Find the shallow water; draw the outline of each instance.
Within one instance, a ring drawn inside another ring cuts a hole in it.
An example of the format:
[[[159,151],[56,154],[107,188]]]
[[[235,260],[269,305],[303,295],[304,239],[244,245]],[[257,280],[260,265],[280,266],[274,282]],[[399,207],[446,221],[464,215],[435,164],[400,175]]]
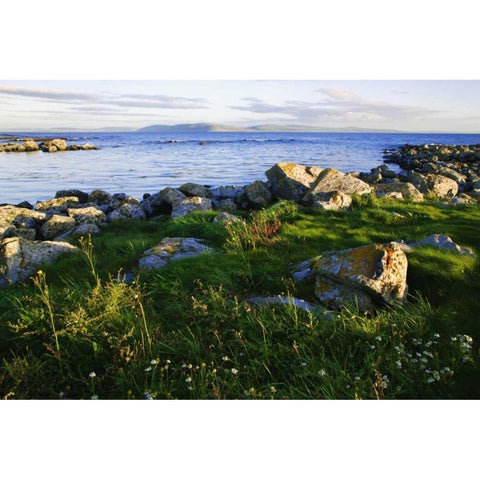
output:
[[[407,143],[480,144],[480,135],[448,134],[391,134],[369,133],[196,133],[157,134],[149,133],[19,133],[18,137],[36,137],[67,138],[67,143],[93,143],[102,149],[97,151],[75,151],[50,154],[41,152],[25,153],[0,153],[0,203],[16,203],[27,200],[33,203],[53,197],[57,190],[75,188],[89,192],[94,189],[102,189],[111,193],[124,192],[139,199],[144,193],[155,193],[167,186],[178,186],[189,181],[209,185],[245,184],[255,180],[265,180],[265,171],[276,163],[288,161],[323,167],[334,167],[344,172],[355,171],[368,171],[381,163],[384,149],[397,147]]]

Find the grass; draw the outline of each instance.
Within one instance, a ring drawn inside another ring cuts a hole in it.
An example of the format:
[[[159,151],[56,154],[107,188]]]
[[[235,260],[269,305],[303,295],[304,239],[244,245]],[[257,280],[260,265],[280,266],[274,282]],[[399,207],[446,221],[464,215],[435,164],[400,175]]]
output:
[[[418,240],[433,233],[447,234],[460,244],[480,252],[480,208],[472,206],[449,207],[431,202],[420,204],[366,198],[357,199],[349,212],[331,212],[302,208],[286,201],[252,214],[243,213],[244,221],[226,226],[212,223],[214,212],[205,212],[182,218],[124,222],[105,226],[101,234],[91,239],[73,239],[83,250],[79,255],[62,258],[29,281],[4,289],[0,298],[0,397],[5,398],[126,398],[311,399],[480,398],[478,357],[480,277],[478,260],[433,248],[418,248],[409,255],[408,281],[410,292],[408,303],[364,316],[348,305],[331,320],[288,306],[254,306],[243,301],[250,296],[291,295],[315,302],[312,285],[304,283],[294,284],[290,277],[290,266],[326,251],[395,240]],[[165,236],[189,236],[203,239],[215,252],[177,261],[160,270],[139,274],[135,268],[142,253]],[[135,272],[136,280],[129,284],[118,282],[118,273]]]

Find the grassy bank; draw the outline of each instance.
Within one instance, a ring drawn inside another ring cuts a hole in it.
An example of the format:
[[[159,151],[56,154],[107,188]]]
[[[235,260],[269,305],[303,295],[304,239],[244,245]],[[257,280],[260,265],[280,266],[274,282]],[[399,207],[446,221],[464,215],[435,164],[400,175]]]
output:
[[[148,221],[127,221],[106,226],[98,237],[72,240],[83,249],[81,254],[61,260],[37,274],[34,279],[0,292],[0,396],[6,398],[227,398],[324,399],[385,398],[480,398],[478,343],[480,336],[480,268],[477,260],[434,248],[419,248],[408,255],[409,302],[379,312],[374,316],[365,316],[350,306],[330,320],[320,313],[311,314],[290,306],[254,306],[243,301],[250,296],[290,295],[314,302],[313,285],[291,282],[290,266],[325,251],[395,240],[418,240],[436,232],[449,235],[458,243],[480,252],[480,209],[474,206],[450,207],[432,203],[415,204],[368,198],[357,199],[349,212],[331,212],[302,208],[286,202],[246,216],[248,224],[226,227],[211,222],[216,213],[207,212],[173,220],[167,217]],[[202,238],[216,252],[174,262],[158,272],[144,273],[128,284],[118,281],[119,274],[134,271],[142,252],[168,235]]]

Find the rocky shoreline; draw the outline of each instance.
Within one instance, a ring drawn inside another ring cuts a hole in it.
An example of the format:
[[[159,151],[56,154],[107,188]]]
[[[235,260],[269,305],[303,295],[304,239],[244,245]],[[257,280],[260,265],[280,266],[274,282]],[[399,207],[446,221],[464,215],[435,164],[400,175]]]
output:
[[[43,264],[52,262],[61,254],[78,249],[67,241],[71,235],[99,234],[104,224],[129,219],[145,220],[165,215],[176,218],[200,211],[217,211],[216,222],[229,223],[242,220],[234,215],[239,210],[260,210],[280,200],[288,200],[307,207],[329,210],[344,210],[350,208],[355,196],[374,196],[419,202],[433,198],[449,205],[476,204],[480,198],[480,146],[455,147],[407,145],[394,152],[386,152],[387,161],[399,164],[405,172],[395,173],[385,164],[372,169],[369,173],[343,173],[333,169],[307,166],[291,163],[278,163],[265,172],[268,181],[256,181],[247,185],[209,187],[194,183],[186,183],[177,188],[168,187],[154,194],[145,193],[140,201],[124,193],[111,194],[105,191],[58,190],[52,199],[37,202],[35,206],[27,203],[0,206],[0,285],[25,280]],[[406,251],[414,246],[403,245],[396,239],[392,239],[393,243],[381,246],[367,246],[357,249],[323,255],[323,260],[313,259],[298,267],[293,276],[297,280],[304,280],[314,270],[319,271],[316,282],[316,296],[324,303],[331,304],[352,296],[362,299],[362,309],[371,310],[379,301],[404,300],[406,293]],[[161,268],[171,260],[212,250],[203,245],[201,239],[166,238],[146,252],[139,262],[139,269]],[[427,244],[444,248],[455,248],[458,253],[467,254],[449,238],[438,235]],[[350,264],[355,274],[332,277],[340,258],[344,266]],[[395,258],[395,272],[390,268],[391,258]]]
[[[29,152],[33,152],[40,151],[48,153],[53,153],[63,151],[94,150],[99,150],[99,147],[92,144],[83,144],[85,145],[75,144],[67,145],[66,140],[59,138],[54,139],[42,138],[21,138],[5,137],[8,141],[4,143],[0,143],[0,152],[10,153]]]

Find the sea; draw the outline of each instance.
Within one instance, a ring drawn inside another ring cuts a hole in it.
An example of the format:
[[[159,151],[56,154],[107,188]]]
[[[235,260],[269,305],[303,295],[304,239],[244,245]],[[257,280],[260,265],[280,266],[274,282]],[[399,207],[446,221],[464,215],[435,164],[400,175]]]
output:
[[[240,132],[178,133],[161,134],[133,132],[125,133],[70,133],[14,132],[15,136],[22,137],[65,138],[68,144],[92,143],[101,148],[96,151],[72,151],[52,153],[37,152],[27,153],[0,153],[0,203],[18,203],[26,200],[33,204],[53,197],[59,189],[78,189],[89,192],[95,189],[101,189],[113,194],[122,192],[139,199],[146,193],[155,193],[168,186],[177,187],[188,181],[210,186],[231,185],[242,185],[257,180],[266,180],[265,171],[278,162],[291,162],[320,167],[332,167],[344,172],[366,172],[382,163],[384,150],[397,148],[404,144],[480,144],[480,134],[359,133],[244,133]]]

